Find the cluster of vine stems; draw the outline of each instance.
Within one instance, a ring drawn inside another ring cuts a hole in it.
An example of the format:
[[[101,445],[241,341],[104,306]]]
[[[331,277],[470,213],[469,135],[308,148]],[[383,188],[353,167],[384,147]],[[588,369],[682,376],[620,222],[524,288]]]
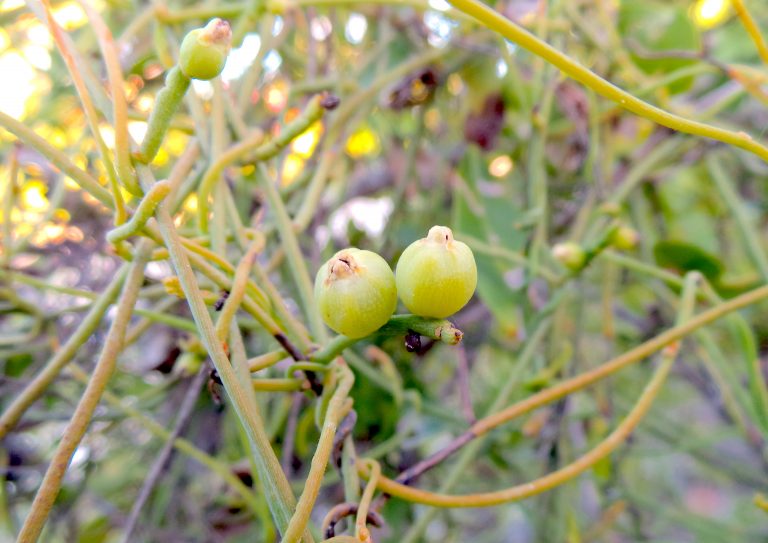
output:
[[[681,340],[710,323],[768,297],[768,286],[759,287],[724,302],[696,272],[681,278],[608,251],[603,255],[635,271],[652,274],[682,291],[676,326],[591,370],[544,389],[512,405],[506,405],[511,389],[503,386],[488,413],[441,450],[392,479],[385,477],[375,457],[357,457],[349,431],[355,417],[349,393],[355,378],[343,355],[355,341],[341,336],[329,339],[313,303],[310,278],[296,238],[308,225],[323,189],[334,152],[324,149],[299,211],[291,218],[265,164],[320,117],[330,116],[326,139],[331,142],[358,107],[391,82],[445,55],[443,50],[429,50],[400,65],[352,95],[342,97],[340,107],[328,112],[320,95],[310,100],[301,114],[271,139],[238,123],[236,111],[247,103],[247,96],[237,104],[224,103],[219,81],[214,82],[211,141],[193,140],[175,164],[167,180],[156,182],[151,165],[134,159],[136,146],[127,132],[128,112],[117,46],[99,13],[83,0],[82,5],[97,36],[108,77],[109,98],[91,80],[68,35],[55,23],[48,0],[30,6],[47,24],[74,83],[108,175],[107,188],[27,126],[0,112],[0,125],[40,153],[103,205],[114,211],[115,227],[106,237],[126,262],[101,294],[50,286],[22,273],[0,270],[5,279],[91,298],[92,303],[80,326],[0,416],[0,439],[7,434],[65,367],[87,386],[58,445],[17,540],[24,543],[38,541],[73,454],[85,434],[97,406],[102,400],[142,422],[145,428],[221,476],[262,519],[265,515],[252,493],[225,465],[105,390],[122,349],[156,321],[199,335],[252,449],[251,459],[275,526],[286,542],[315,540],[307,525],[333,451],[343,444],[341,468],[348,502],[333,509],[324,523],[330,541],[371,541],[368,524],[378,522],[373,498],[377,490],[390,497],[438,507],[477,507],[512,502],[546,491],[578,476],[621,444],[645,416],[673,365]],[[489,493],[459,495],[418,490],[411,485],[418,477],[461,449],[470,453],[492,429],[586,387],[661,350],[661,360],[630,412],[602,442],[569,464],[536,480]],[[468,24],[478,23],[551,63],[568,76],[633,113],[679,132],[713,139],[741,148],[768,161],[768,148],[747,135],[692,121],[657,108],[618,88],[477,0],[452,0],[449,14]],[[270,442],[253,390],[290,392],[310,389],[320,394],[316,415],[322,429],[302,493],[296,498]],[[228,185],[219,181],[227,165],[253,163],[275,220],[282,248],[266,268],[255,259],[265,245],[265,233],[240,223]],[[175,275],[164,286],[188,302],[194,321],[152,310],[135,310],[148,261],[170,259]],[[235,44],[256,17],[258,2],[175,10],[151,7],[118,40],[123,44],[153,17],[167,24],[218,16],[236,19]],[[379,333],[404,335],[408,331],[455,344],[462,334],[449,322],[407,316],[395,316]],[[114,304],[116,311],[96,365],[90,377],[71,360]],[[275,351],[248,359],[236,313],[240,308],[276,340]],[[283,258],[288,262],[308,327],[290,311],[267,275]],[[180,236],[172,216],[193,189],[198,191],[200,238]],[[762,431],[768,432],[768,395],[755,358],[749,366],[750,389]],[[741,0],[732,2],[764,61],[768,62],[768,48]],[[522,366],[546,332],[554,301],[543,313],[519,359]],[[283,379],[255,379],[250,375],[289,356],[294,362]],[[229,293],[214,321],[208,308],[219,296],[201,289],[196,273]],[[476,250],[529,266],[527,257],[467,239]],[[266,10],[275,12],[304,5],[344,4],[337,1],[267,2]],[[114,152],[106,146],[97,127],[102,114],[112,122],[115,134]],[[333,536],[333,525],[343,516],[355,515],[354,536]],[[235,267],[221,255],[230,235],[245,254]],[[224,125],[228,117],[241,140],[227,148]],[[753,243],[753,255],[768,279],[768,263]],[[203,153],[214,158],[202,173],[193,171]],[[569,276],[538,270],[555,284],[573,279]],[[5,243],[4,264],[21,247]],[[427,7],[422,0],[404,2],[383,0],[376,2]],[[121,187],[137,197],[132,209],[123,198]],[[711,306],[697,314],[693,311],[698,300]],[[128,329],[134,313],[143,319],[134,329]],[[14,178],[18,165],[14,152],[9,166]],[[754,502],[766,509],[766,499],[759,495]],[[747,326],[738,315],[731,315],[738,326]],[[214,203],[209,226],[209,195]],[[359,476],[366,480],[362,494]],[[131,516],[134,524],[141,505]]]

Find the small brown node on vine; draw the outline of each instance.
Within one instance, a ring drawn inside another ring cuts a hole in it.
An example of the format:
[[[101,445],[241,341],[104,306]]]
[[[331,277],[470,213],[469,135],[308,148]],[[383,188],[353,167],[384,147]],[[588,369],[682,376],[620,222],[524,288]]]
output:
[[[220,292],[220,298],[215,302],[214,307],[215,311],[221,311],[224,305],[230,294],[231,293],[223,288]]]
[[[339,106],[340,102],[340,98],[332,94],[328,93],[324,93],[324,94],[321,98],[320,105],[325,109],[330,111],[335,109]]]
[[[421,338],[420,334],[412,330],[408,330],[408,331],[405,337],[405,347],[408,352],[416,352],[421,350]]]

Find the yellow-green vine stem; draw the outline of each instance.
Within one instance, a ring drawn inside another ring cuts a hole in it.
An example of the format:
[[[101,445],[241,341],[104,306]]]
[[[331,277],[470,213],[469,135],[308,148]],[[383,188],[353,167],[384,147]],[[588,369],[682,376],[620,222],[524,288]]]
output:
[[[146,134],[136,157],[139,162],[149,164],[155,157],[170,125],[172,119],[192,81],[183,74],[177,64],[168,72],[163,89],[157,94],[155,103],[149,118]]]
[[[157,207],[165,198],[169,193],[171,189],[170,183],[166,181],[161,181],[154,185],[141,201],[132,218],[127,222],[113,229],[106,234],[106,238],[111,244],[116,244],[139,232],[153,215]]]
[[[760,58],[768,66],[768,45],[763,37],[757,24],[742,0],[732,0],[732,5],[737,14],[750,37],[754,43],[758,51]]]
[[[341,421],[351,407],[348,397],[349,392],[354,382],[354,375],[343,360],[337,359],[333,366],[337,376],[337,385],[330,398],[317,447],[311,462],[310,472],[306,478],[304,489],[299,499],[294,516],[283,536],[283,541],[288,542],[297,541],[300,535],[305,529],[318,494],[331,452],[336,431]]]
[[[131,142],[128,130],[128,111],[125,93],[125,83],[117,51],[112,34],[99,13],[88,1],[81,0],[80,4],[86,12],[96,34],[101,50],[103,59],[106,66],[111,98],[115,137],[116,172],[121,185],[133,195],[139,196],[143,194],[133,169],[130,156]]]

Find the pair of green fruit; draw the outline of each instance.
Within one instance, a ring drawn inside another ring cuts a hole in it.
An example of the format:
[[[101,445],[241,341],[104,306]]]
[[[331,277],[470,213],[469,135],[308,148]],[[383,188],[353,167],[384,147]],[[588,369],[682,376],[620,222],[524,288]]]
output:
[[[459,310],[471,299],[477,284],[477,269],[472,251],[465,243],[455,240],[449,227],[433,226],[426,237],[411,244],[401,255],[394,274],[386,261],[374,252],[352,248],[339,251],[319,269],[315,282],[315,297],[325,323],[336,332],[352,338],[364,337],[378,330],[389,320],[396,308],[398,294],[409,311],[415,315],[433,318],[446,318]]]

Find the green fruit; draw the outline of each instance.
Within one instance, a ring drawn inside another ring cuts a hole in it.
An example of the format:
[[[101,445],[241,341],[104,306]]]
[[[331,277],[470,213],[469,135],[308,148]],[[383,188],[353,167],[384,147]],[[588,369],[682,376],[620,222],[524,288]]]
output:
[[[616,229],[611,237],[611,243],[616,249],[628,251],[636,248],[640,240],[640,237],[637,231],[628,226],[622,225]]]
[[[571,271],[578,271],[582,269],[586,262],[586,253],[580,245],[574,242],[563,242],[555,245],[552,249],[552,254],[554,258]]]
[[[433,226],[426,237],[415,242],[405,249],[398,262],[396,270],[396,284],[400,298],[411,313],[424,317],[445,318],[459,311],[471,299],[477,284],[477,269],[472,251],[465,243],[455,240],[450,228],[442,226]]]
[[[181,70],[188,78],[203,80],[209,80],[218,76],[223,69],[231,46],[231,31],[229,23],[217,18],[212,20],[203,28],[199,28],[191,31],[186,35],[181,44],[178,63]]]
[[[336,332],[352,338],[361,338],[373,333],[384,325],[395,311],[397,300],[394,274],[385,260],[377,254],[370,251],[349,248],[338,252],[319,269],[315,282],[315,297],[325,323]]]

